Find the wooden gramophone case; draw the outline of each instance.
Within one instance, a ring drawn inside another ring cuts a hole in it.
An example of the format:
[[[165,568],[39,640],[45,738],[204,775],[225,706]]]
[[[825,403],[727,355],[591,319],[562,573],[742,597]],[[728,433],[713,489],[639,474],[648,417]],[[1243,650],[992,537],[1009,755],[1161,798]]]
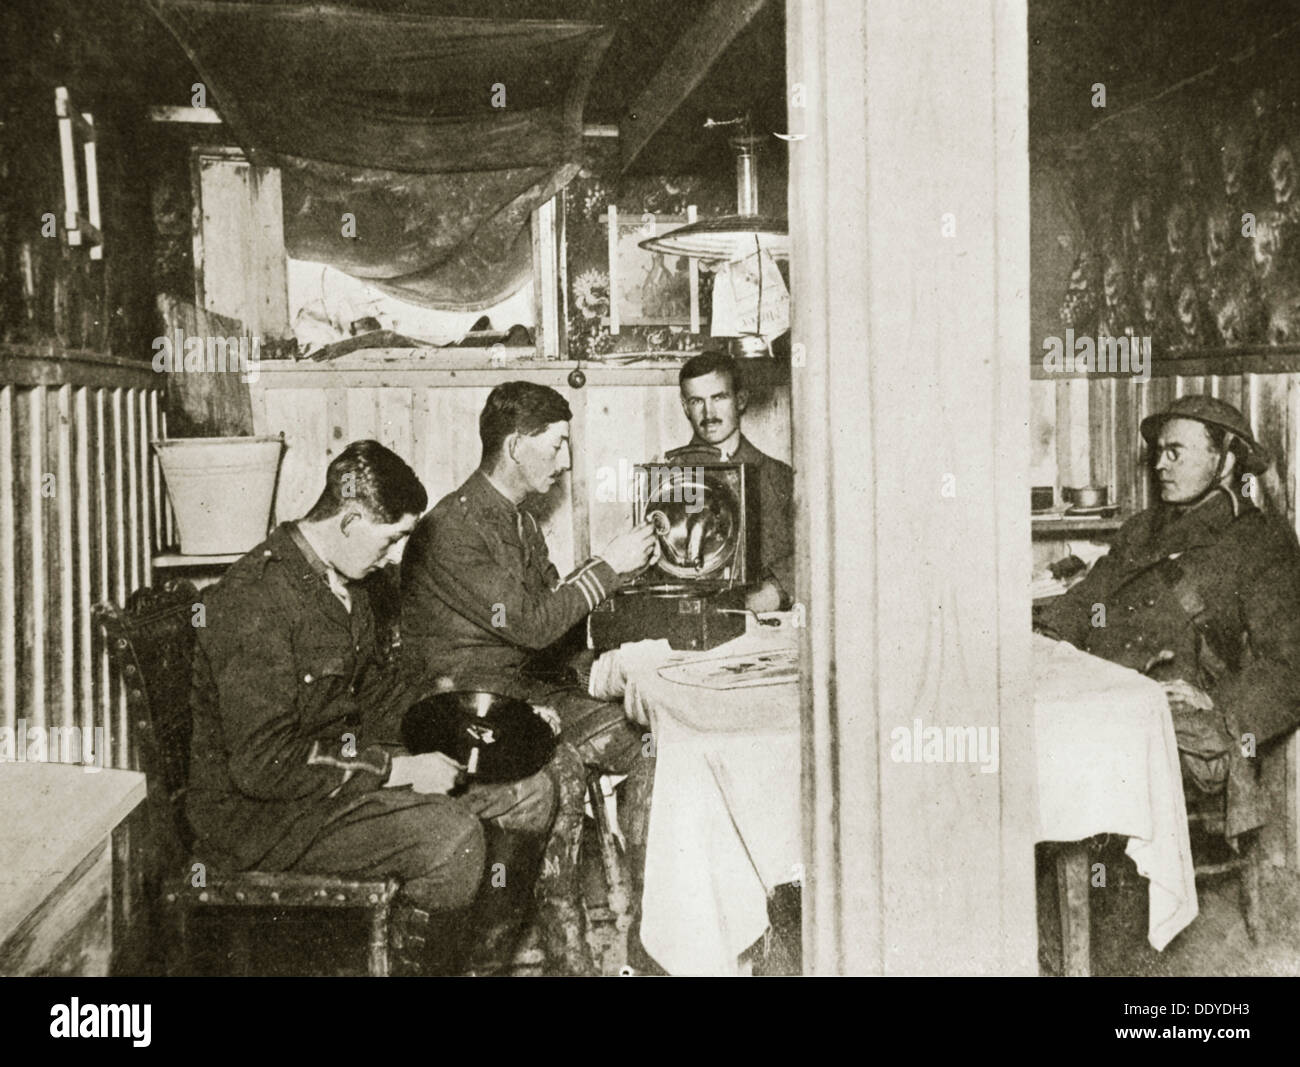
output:
[[[722,463],[685,465],[641,464],[634,469],[634,521],[655,520],[661,560],[628,586],[599,605],[588,618],[591,646],[600,652],[642,639],[667,639],[674,649],[709,649],[742,634],[745,629],[744,590],[758,579],[761,536],[757,479],[748,478],[743,464]]]

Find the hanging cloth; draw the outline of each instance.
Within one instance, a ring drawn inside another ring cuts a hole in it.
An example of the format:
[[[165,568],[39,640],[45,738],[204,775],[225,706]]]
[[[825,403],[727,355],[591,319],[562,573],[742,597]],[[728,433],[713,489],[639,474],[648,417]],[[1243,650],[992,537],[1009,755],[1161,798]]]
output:
[[[307,3],[227,3],[210,0],[150,0],[152,7],[187,51],[214,105],[253,164],[281,169],[286,251],[295,258],[327,263],[400,298],[444,310],[476,311],[505,299],[531,278],[530,213],[577,176],[585,98],[613,31],[590,23],[474,19]]]

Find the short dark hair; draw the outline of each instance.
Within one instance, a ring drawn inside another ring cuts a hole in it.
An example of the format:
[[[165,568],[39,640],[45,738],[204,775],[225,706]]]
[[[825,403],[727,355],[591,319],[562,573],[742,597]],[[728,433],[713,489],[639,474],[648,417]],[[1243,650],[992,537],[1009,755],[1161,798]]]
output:
[[[572,410],[562,395],[550,387],[526,381],[509,381],[495,387],[489,395],[479,419],[479,426],[483,461],[497,456],[506,437],[513,433],[533,436],[542,433],[550,424],[572,420]]]
[[[726,351],[709,351],[690,358],[682,367],[679,374],[679,389],[686,381],[718,372],[728,377],[733,393],[740,391],[743,387],[740,371],[733,358]]]
[[[360,440],[351,443],[328,464],[325,489],[305,518],[309,521],[317,521],[335,516],[349,503],[359,503],[373,520],[386,524],[396,523],[405,515],[421,516],[428,504],[427,492],[417,476],[408,464],[392,451],[374,440]]]

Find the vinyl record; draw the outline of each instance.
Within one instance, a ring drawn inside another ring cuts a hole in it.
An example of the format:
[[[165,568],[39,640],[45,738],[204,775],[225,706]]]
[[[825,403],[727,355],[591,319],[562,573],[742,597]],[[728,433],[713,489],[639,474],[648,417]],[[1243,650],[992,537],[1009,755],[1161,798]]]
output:
[[[470,769],[466,776],[468,780],[491,783],[513,781],[528,777],[540,770],[552,756],[556,740],[549,727],[525,701],[484,691],[455,691],[435,694],[416,703],[405,713],[402,724],[402,742],[412,754],[440,751]]]

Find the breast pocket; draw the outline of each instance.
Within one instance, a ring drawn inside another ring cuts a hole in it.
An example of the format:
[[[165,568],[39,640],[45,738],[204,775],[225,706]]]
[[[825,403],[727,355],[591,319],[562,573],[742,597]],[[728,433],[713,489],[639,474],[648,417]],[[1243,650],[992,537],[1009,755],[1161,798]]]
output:
[[[297,657],[297,687],[300,709],[305,725],[311,728],[344,716],[347,708],[342,702],[349,698],[353,671],[353,661],[351,655],[336,646],[304,648]]]

